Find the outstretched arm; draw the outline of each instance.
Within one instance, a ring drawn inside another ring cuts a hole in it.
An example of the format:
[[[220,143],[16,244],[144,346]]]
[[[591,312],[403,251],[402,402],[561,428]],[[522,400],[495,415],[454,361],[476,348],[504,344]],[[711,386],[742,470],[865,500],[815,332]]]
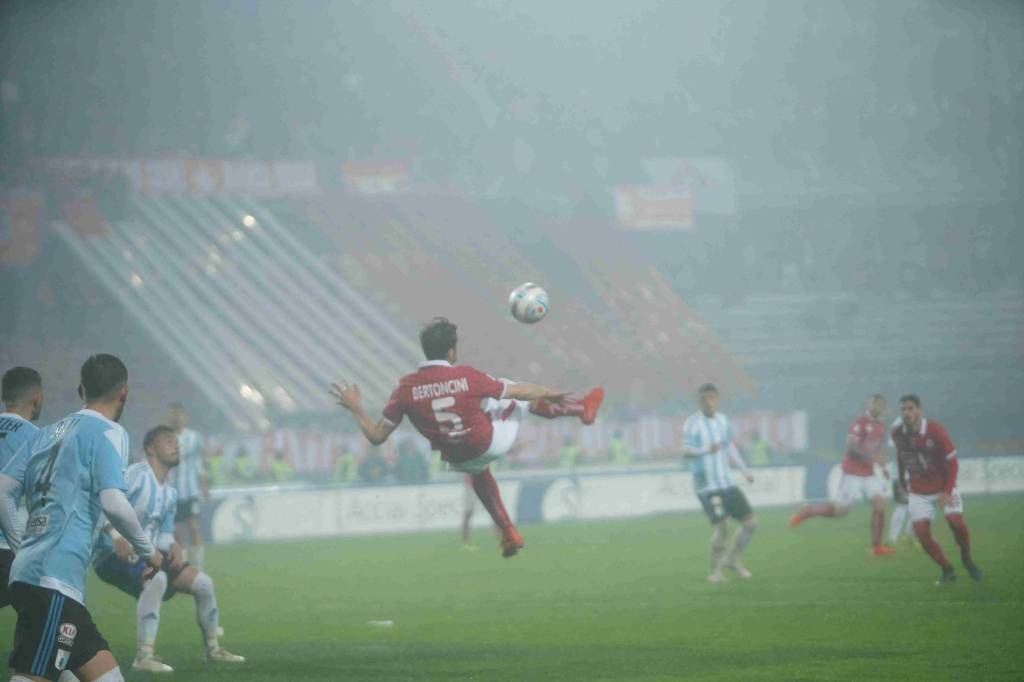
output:
[[[139,522],[135,511],[122,490],[111,488],[100,491],[100,506],[110,525],[131,544],[137,555],[147,559],[157,551],[151,542]]]
[[[357,384],[350,386],[345,382],[340,385],[333,383],[330,393],[338,400],[338,404],[351,412],[365,438],[373,445],[379,445],[386,441],[397,426],[384,418],[375,423],[366,413],[362,406],[360,390]]]

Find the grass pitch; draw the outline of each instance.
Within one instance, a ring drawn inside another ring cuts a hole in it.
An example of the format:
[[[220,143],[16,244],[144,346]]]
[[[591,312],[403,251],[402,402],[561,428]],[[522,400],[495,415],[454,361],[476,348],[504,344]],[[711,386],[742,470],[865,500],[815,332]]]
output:
[[[207,570],[215,580],[227,647],[249,659],[241,666],[209,666],[204,662],[191,598],[179,595],[166,605],[157,650],[176,670],[172,680],[573,680],[1024,680],[1024,496],[967,497],[966,512],[977,561],[986,573],[985,583],[975,586],[961,569],[958,583],[936,588],[937,567],[919,550],[903,549],[893,557],[873,558],[868,554],[868,508],[860,505],[845,520],[811,519],[795,531],[786,527],[789,510],[761,510],[759,529],[745,557],[754,580],[712,587],[706,583],[708,524],[697,514],[627,521],[524,527],[527,551],[511,560],[501,560],[494,535],[477,531],[478,553],[464,552],[455,533],[213,547],[207,550]],[[148,679],[128,670],[134,650],[134,602],[90,577],[89,607],[130,680]],[[0,642],[10,643],[15,614],[9,608],[0,613]],[[937,524],[937,537],[952,558],[957,551],[943,521]],[[391,620],[391,628],[369,624]]]

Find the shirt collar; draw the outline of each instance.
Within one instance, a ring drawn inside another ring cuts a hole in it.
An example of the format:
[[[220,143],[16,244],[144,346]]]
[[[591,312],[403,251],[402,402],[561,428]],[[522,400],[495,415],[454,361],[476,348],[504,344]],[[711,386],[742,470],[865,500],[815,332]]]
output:
[[[437,360],[430,360],[419,363],[418,367],[422,369],[426,367],[435,366],[452,367],[453,365],[446,360],[442,359]]]
[[[18,420],[23,422],[30,423],[30,422],[20,415],[13,412],[0,412],[0,418],[8,418]]]
[[[83,408],[77,414],[81,414],[95,417],[102,420],[107,423],[114,427],[122,428],[119,424],[111,420],[97,411],[87,408]]]

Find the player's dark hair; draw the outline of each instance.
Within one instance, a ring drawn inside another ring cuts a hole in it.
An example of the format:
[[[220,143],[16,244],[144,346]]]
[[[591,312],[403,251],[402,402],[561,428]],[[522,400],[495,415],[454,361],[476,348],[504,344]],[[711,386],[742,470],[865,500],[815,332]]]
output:
[[[427,360],[436,360],[445,359],[448,351],[457,345],[457,326],[445,318],[439,317],[434,319],[423,328],[420,334],[420,340],[422,348]]]
[[[712,383],[705,383],[699,387],[698,391],[698,395],[709,393],[713,393],[717,394],[718,390],[716,386]]]
[[[908,394],[901,396],[899,403],[910,402],[917,406],[917,407],[921,407],[921,401],[919,397],[915,394]]]
[[[175,433],[175,431],[172,427],[165,425],[159,425],[152,428],[145,434],[143,442],[143,450],[146,451],[159,436],[165,433]]]
[[[100,353],[90,356],[81,367],[81,385],[86,401],[101,399],[118,390],[127,383],[127,368],[121,360],[113,355]]]
[[[31,390],[42,386],[41,376],[36,370],[26,367],[13,367],[3,374],[0,391],[0,400],[6,403],[16,403],[24,399]]]

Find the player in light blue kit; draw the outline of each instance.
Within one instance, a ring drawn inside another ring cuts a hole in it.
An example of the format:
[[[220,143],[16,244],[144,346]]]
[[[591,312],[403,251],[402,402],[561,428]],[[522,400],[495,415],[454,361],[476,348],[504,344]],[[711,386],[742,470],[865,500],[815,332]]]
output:
[[[123,678],[109,646],[96,627],[84,605],[85,579],[101,511],[148,563],[150,573],[160,569],[161,557],[146,535],[124,493],[126,488],[123,473],[128,447],[128,435],[118,423],[128,395],[127,371],[123,363],[113,355],[99,354],[90,357],[82,366],[79,393],[86,407],[45,428],[26,442],[0,472],[0,527],[16,554],[11,571],[9,594],[18,616],[9,664],[15,673],[11,681],[58,680],[63,670],[71,670],[83,682],[120,682]],[[24,492],[29,515],[23,538],[17,524],[14,502]]]
[[[729,567],[741,578],[749,578],[753,575],[741,563],[740,554],[749,542],[756,527],[754,513],[742,491],[735,484],[730,469],[739,469],[750,483],[754,480],[733,443],[733,429],[727,416],[717,410],[719,393],[713,384],[705,384],[698,389],[698,402],[700,410],[690,415],[684,423],[684,455],[689,462],[697,495],[713,527],[710,549],[710,569],[709,582],[715,584],[727,581],[721,570]],[[741,523],[732,546],[727,548],[728,531],[727,519],[731,516]]]
[[[181,451],[180,463],[171,470],[169,480],[170,484],[177,492],[177,504],[175,537],[178,543],[187,548],[186,552],[188,561],[200,571],[204,568],[204,546],[199,524],[200,502],[208,496],[207,480],[203,458],[203,440],[201,435],[193,429],[187,428],[188,420],[188,412],[182,403],[173,403],[170,407],[170,425],[176,433]]]
[[[196,616],[206,648],[207,659],[212,662],[244,662],[244,658],[225,650],[218,642],[219,612],[212,579],[183,560],[182,551],[173,534],[178,493],[168,484],[169,473],[179,461],[180,453],[178,438],[173,428],[166,426],[156,426],[145,435],[143,446],[146,458],[128,468],[125,474],[128,485],[127,497],[146,532],[163,557],[162,569],[149,580],[143,581],[146,564],[133,554],[130,544],[108,525],[103,528],[94,555],[94,568],[101,579],[137,599],[137,652],[132,669],[150,672],[174,672],[154,652],[160,617],[161,603],[180,591],[190,594],[195,598]]]
[[[4,374],[1,382],[0,395],[4,405],[4,410],[0,415],[0,471],[10,461],[24,443],[40,429],[32,423],[37,420],[41,414],[43,403],[42,381],[38,371],[24,367],[13,367]],[[11,565],[14,559],[14,552],[0,533],[0,609],[10,603],[7,591]],[[18,506],[17,529],[23,530],[28,516],[19,499],[13,502]]]

